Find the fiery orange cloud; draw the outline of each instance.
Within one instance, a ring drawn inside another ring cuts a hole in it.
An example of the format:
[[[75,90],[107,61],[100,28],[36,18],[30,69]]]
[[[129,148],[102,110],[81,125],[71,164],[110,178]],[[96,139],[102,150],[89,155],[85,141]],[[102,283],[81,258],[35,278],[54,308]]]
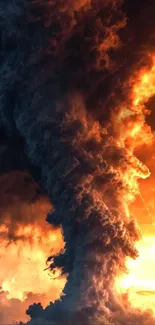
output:
[[[51,205],[46,197],[41,197],[32,202],[30,200],[34,197],[35,189],[35,183],[27,185],[24,190],[23,182],[23,178],[29,176],[21,173],[10,173],[6,184],[3,188],[1,197],[2,201],[0,218],[1,222],[0,227],[0,257],[2,262],[0,272],[0,282],[1,286],[0,293],[0,303],[1,309],[5,313],[4,318],[0,316],[0,322],[26,321],[29,317],[24,313],[30,304],[40,302],[44,308],[51,302],[59,299],[66,281],[65,277],[61,277],[61,272],[54,274],[49,270],[46,261],[50,255],[57,255],[64,246],[61,229],[55,229],[45,221],[47,213],[51,209]],[[1,186],[3,183],[6,176],[1,176]],[[16,180],[16,189],[12,186]],[[8,188],[14,188],[8,192]]]
[[[112,119],[114,127],[118,129],[117,136],[117,145],[126,149],[130,159],[129,167],[124,171],[120,166],[120,172],[122,175],[124,182],[128,183],[129,189],[128,198],[126,197],[128,203],[127,208],[129,214],[135,217],[139,226],[141,234],[141,239],[136,245],[140,256],[136,260],[126,259],[127,274],[122,274],[116,281],[116,287],[119,293],[127,293],[129,300],[133,306],[142,309],[151,309],[155,314],[155,279],[154,272],[155,260],[154,253],[155,245],[154,241],[155,231],[155,225],[154,221],[155,215],[154,187],[155,175],[154,168],[155,166],[153,153],[155,141],[155,135],[151,128],[146,122],[147,115],[152,113],[147,108],[147,103],[149,99],[155,95],[155,56],[152,54],[152,66],[147,69],[146,68],[136,73],[136,77],[129,80],[129,84],[132,83],[131,93],[129,102],[123,104],[117,111],[117,116],[113,114]],[[137,157],[141,157],[140,161]]]

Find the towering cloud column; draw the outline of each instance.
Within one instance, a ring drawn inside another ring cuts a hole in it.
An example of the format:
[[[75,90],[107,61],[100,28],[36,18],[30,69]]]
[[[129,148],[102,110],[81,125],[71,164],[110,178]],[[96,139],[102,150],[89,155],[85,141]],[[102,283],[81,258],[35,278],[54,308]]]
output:
[[[118,71],[122,64],[119,55],[122,44],[118,35],[120,31],[125,25],[126,20],[120,9],[122,1],[111,0],[73,1],[68,0],[50,1],[10,1],[5,2],[1,1],[0,10],[1,44],[2,50],[0,76],[1,83],[0,96],[1,115],[3,122],[12,136],[17,132],[24,138],[26,146],[26,152],[32,164],[37,168],[42,185],[46,190],[56,211],[47,216],[47,220],[57,227],[61,225],[66,245],[65,251],[54,259],[51,268],[60,267],[64,273],[68,273],[68,279],[61,302],[56,302],[44,310],[38,305],[29,307],[28,313],[36,323],[39,316],[43,323],[51,322],[63,324],[64,319],[69,322],[109,324],[119,320],[120,324],[130,319],[130,324],[136,317],[138,325],[141,321],[141,316],[130,311],[128,315],[119,302],[114,290],[114,279],[124,267],[125,257],[129,256],[135,258],[137,254],[134,244],[138,238],[138,234],[135,224],[126,213],[125,202],[120,199],[127,190],[116,165],[123,163],[125,168],[128,164],[128,154],[126,150],[119,147],[115,139],[115,133],[110,121],[111,113],[115,100],[113,91]]]

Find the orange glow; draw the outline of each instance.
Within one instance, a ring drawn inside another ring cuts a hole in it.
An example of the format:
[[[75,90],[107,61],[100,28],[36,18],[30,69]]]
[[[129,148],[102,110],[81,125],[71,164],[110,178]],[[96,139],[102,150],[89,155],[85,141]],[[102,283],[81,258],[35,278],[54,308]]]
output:
[[[153,313],[155,313],[155,277],[154,273],[155,265],[155,259],[154,255],[155,247],[155,243],[154,236],[143,236],[143,239],[137,244],[137,248],[139,252],[139,257],[135,260],[127,259],[126,265],[128,269],[128,273],[123,276],[116,282],[116,286],[117,290],[121,293],[128,293],[129,300],[134,307],[142,309],[152,309]]]
[[[63,249],[64,245],[61,229],[55,229],[45,221],[46,215],[51,208],[50,204],[46,198],[40,199],[30,204],[28,202],[18,201],[16,195],[9,206],[8,204],[1,213],[1,219],[5,221],[0,227],[0,256],[1,260],[0,277],[0,304],[1,310],[4,310],[4,322],[13,323],[13,321],[25,321],[29,319],[25,312],[29,305],[35,303],[41,303],[43,307],[47,306],[51,301],[53,302],[61,296],[66,280],[65,276],[61,276],[61,270],[56,270],[52,273],[48,268],[48,262],[46,265],[46,261],[49,256],[58,254]],[[11,214],[16,217],[16,219],[11,218]],[[9,202],[8,197],[5,202]]]
[[[57,293],[53,294],[51,289],[52,281],[51,282],[52,275],[49,270],[45,270],[46,266],[46,261],[50,254],[57,250],[57,243],[58,237],[60,241],[60,233],[47,229],[44,234],[43,234],[41,229],[37,228],[34,230],[33,226],[25,227],[19,229],[18,235],[23,232],[23,234],[28,234],[31,238],[31,243],[25,240],[24,243],[20,240],[18,243],[14,243],[14,242],[7,246],[7,240],[0,243],[0,255],[7,271],[1,270],[0,275],[1,289],[7,293],[7,299],[16,298],[23,301],[27,298],[27,293],[32,292],[36,294],[46,294],[42,302],[43,306],[46,306],[50,301],[54,300],[58,297],[58,293],[63,285],[63,282],[59,283],[59,287],[57,287]],[[51,246],[54,249],[50,249]]]
[[[148,114],[150,114],[149,110],[146,109],[145,104],[155,93],[155,55],[152,58],[152,67],[149,71],[142,69],[135,77],[134,81],[132,77],[129,81],[129,84],[133,84],[133,88],[130,95],[130,99],[128,103],[123,103],[117,112],[117,119],[116,114],[112,114],[112,119],[115,131],[117,135],[117,141],[120,146],[125,147],[129,149],[133,152],[135,148],[143,145],[144,144],[148,144],[154,142],[154,136],[152,132],[150,127],[145,123],[145,119]]]
[[[149,72],[145,71],[141,73],[139,80],[135,86],[133,90],[134,99],[133,100],[133,106],[141,108],[137,105],[143,104],[148,101],[148,99],[154,95],[155,91],[154,92],[155,82],[155,58],[153,55],[152,60],[152,67],[150,71]]]
[[[127,204],[125,212],[127,216],[131,215],[135,217],[140,228],[141,234],[141,239],[136,245],[140,256],[136,260],[126,259],[127,273],[121,275],[117,278],[115,283],[117,291],[121,294],[127,293],[130,303],[135,307],[142,309],[151,309],[155,315],[155,275],[154,271],[155,267],[155,216],[155,169],[154,156],[155,134],[146,122],[146,118],[150,113],[145,106],[150,98],[155,95],[155,56],[152,56],[152,66],[147,69],[143,69],[130,79],[129,83],[132,87],[129,101],[123,104],[112,117],[113,126],[116,134],[116,141],[118,146],[126,149],[129,163],[128,169],[124,170],[121,165],[118,170],[123,178],[125,184],[127,184],[129,189],[129,194],[123,194]],[[140,161],[137,157],[137,153],[140,158]]]

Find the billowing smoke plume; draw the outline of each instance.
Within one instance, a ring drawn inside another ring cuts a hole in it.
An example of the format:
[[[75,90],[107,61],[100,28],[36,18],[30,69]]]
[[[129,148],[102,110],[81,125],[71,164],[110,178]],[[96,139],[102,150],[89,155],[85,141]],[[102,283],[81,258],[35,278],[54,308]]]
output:
[[[51,268],[56,267],[62,268],[64,274],[68,274],[68,280],[62,300],[49,305],[45,310],[39,305],[31,305],[27,312],[32,318],[30,322],[46,324],[53,323],[95,324],[154,324],[153,318],[131,309],[127,302],[125,308],[114,291],[114,279],[125,267],[125,256],[136,258],[137,252],[134,245],[139,236],[135,223],[126,213],[126,202],[124,202],[124,193],[129,191],[116,167],[121,164],[125,170],[133,162],[126,150],[118,147],[115,139],[117,135],[110,121],[111,112],[116,109],[130,91],[124,83],[128,74],[142,64],[145,64],[145,49],[141,47],[141,40],[136,41],[134,31],[139,36],[139,30],[132,31],[129,23],[125,29],[127,20],[121,10],[122,0],[95,0],[83,1],[65,0],[51,1],[1,0],[0,9],[1,52],[0,84],[1,118],[11,137],[19,133],[26,143],[26,153],[30,161],[37,169],[37,176],[47,192],[55,210],[47,216],[47,221],[56,226],[62,225],[65,244],[65,251],[54,259]],[[136,52],[129,53],[129,47],[135,46]],[[141,51],[137,55],[138,44]],[[148,46],[150,39],[144,43]]]

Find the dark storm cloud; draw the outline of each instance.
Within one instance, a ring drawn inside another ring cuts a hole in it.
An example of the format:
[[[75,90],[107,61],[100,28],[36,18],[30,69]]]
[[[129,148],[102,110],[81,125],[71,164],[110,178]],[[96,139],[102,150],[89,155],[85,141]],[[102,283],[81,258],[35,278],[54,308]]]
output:
[[[4,239],[10,241],[20,240],[24,240],[24,235],[17,236],[18,230],[20,226],[33,225],[36,223],[40,223],[40,227],[45,223],[44,220],[40,221],[41,217],[35,214],[33,206],[37,202],[49,206],[49,209],[45,209],[48,211],[51,207],[47,197],[38,185],[27,171],[10,171],[1,175],[0,176],[0,195],[1,199],[0,210],[0,232],[1,240]],[[5,224],[6,229],[2,228]]]
[[[125,151],[120,151],[116,146],[113,134],[106,135],[104,128],[109,122],[110,111],[116,103],[115,89],[120,100],[125,95],[120,86],[129,70],[130,58],[126,61],[127,46],[133,46],[135,41],[135,35],[124,45],[118,36],[125,24],[126,20],[120,8],[122,1],[113,0],[101,1],[40,1],[11,1],[1,1],[0,8],[1,51],[0,85],[1,115],[2,122],[12,136],[18,131],[26,142],[26,152],[32,164],[41,169],[41,183],[46,190],[56,210],[47,216],[47,220],[55,225],[62,225],[66,248],[65,252],[54,259],[54,266],[62,267],[64,273],[69,273],[68,282],[64,290],[65,294],[62,300],[48,306],[44,311],[40,305],[31,305],[27,312],[32,317],[30,324],[51,322],[61,324],[67,322],[104,325],[113,324],[151,324],[155,323],[148,315],[132,310],[128,304],[125,310],[113,288],[113,284],[115,277],[124,266],[125,257],[130,256],[134,258],[138,255],[133,245],[139,236],[133,221],[124,221],[124,217],[121,213],[121,204],[117,194],[124,186],[115,169],[115,164],[120,163],[128,164]],[[131,64],[130,69],[134,67],[135,57],[131,52]],[[126,34],[122,32],[122,40]]]

